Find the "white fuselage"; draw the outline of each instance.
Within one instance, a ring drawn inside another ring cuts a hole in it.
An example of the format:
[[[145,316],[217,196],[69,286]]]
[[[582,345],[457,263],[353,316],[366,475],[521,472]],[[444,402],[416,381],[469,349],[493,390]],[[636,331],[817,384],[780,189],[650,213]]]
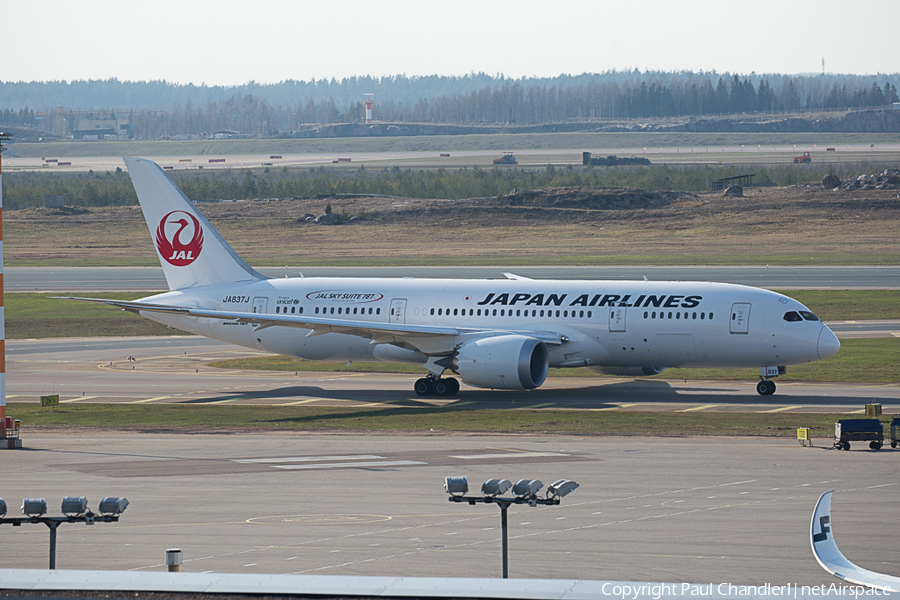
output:
[[[143,298],[143,302],[235,312],[287,315],[379,323],[456,327],[471,332],[459,334],[460,344],[476,329],[479,337],[515,333],[525,335],[548,332],[566,337],[565,342],[549,348],[550,367],[758,367],[807,363],[832,355],[839,345],[833,333],[819,320],[787,321],[784,314],[808,310],[798,302],[784,295],[757,288],[718,283],[625,281],[325,278],[291,278],[204,286]],[[310,330],[290,327],[259,327],[250,323],[143,312],[148,317],[180,329],[243,346],[311,360],[390,361],[422,364],[429,353],[358,336],[336,333],[309,336]]]

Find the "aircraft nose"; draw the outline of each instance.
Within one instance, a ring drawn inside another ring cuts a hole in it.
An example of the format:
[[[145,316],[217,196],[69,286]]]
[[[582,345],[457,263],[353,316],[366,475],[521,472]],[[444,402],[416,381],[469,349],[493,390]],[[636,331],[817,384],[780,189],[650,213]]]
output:
[[[832,356],[837,353],[840,348],[840,343],[837,337],[826,325],[822,329],[819,335],[817,346],[817,352],[820,359],[825,359]]]

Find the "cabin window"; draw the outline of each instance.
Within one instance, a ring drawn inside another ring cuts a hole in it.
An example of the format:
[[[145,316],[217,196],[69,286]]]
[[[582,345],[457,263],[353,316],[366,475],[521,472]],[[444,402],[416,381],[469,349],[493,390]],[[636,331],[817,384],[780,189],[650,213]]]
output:
[[[708,319],[711,320],[713,319],[713,314],[711,311],[708,316]]]
[[[680,312],[676,312],[675,314],[675,318],[678,319],[680,319]]]
[[[592,311],[588,311],[587,313],[587,317],[590,318],[591,318],[592,314]]]
[[[583,318],[584,316],[584,311],[582,310],[583,311],[579,311],[579,318]]]
[[[567,310],[563,311],[563,317],[568,317],[568,311]]]
[[[334,314],[335,310],[334,306],[333,308],[332,306],[330,309],[330,314]]]
[[[646,311],[644,311],[643,316],[644,319],[647,319],[648,317],[648,312]]]
[[[521,316],[521,312],[518,308],[516,311],[516,316]]]
[[[492,314],[492,316],[497,316],[497,309],[493,309]]]
[[[315,314],[319,314],[319,307],[316,307],[314,312]]]

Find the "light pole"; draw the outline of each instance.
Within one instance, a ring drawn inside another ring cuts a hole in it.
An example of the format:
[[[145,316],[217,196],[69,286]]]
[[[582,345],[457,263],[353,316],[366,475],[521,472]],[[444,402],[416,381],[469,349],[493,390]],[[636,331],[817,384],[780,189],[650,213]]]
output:
[[[579,483],[561,478],[548,486],[545,497],[541,498],[537,494],[544,485],[538,480],[519,479],[514,485],[508,479],[488,479],[482,484],[480,497],[464,495],[468,492],[468,484],[466,476],[445,477],[444,489],[449,495],[449,502],[466,503],[473,506],[478,503],[497,504],[501,510],[502,579],[508,578],[508,526],[507,509],[514,504],[526,504],[532,507],[540,505],[559,505],[561,497],[565,496],[578,487]],[[512,488],[513,497],[501,497]]]
[[[7,506],[4,500],[0,497],[0,524],[8,523],[16,527],[20,526],[24,523],[42,523],[48,526],[50,534],[49,569],[54,570],[56,566],[56,551],[57,529],[61,523],[72,523],[83,522],[89,526],[97,522],[118,522],[119,516],[128,506],[128,502],[126,498],[107,497],[102,499],[99,505],[97,514],[88,509],[86,497],[63,497],[61,511],[66,516],[52,517],[44,516],[48,510],[45,498],[36,499],[32,498],[23,499],[22,510],[25,517],[5,517],[7,510]]]

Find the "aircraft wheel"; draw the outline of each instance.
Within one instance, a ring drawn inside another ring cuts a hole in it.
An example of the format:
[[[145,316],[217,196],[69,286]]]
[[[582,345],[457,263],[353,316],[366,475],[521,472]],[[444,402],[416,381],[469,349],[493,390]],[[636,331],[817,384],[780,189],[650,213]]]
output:
[[[774,382],[770,380],[769,381],[761,380],[757,385],[757,392],[761,395],[766,396],[773,395],[776,390],[776,386]]]
[[[458,393],[460,389],[460,385],[459,381],[454,378],[447,378],[446,380],[451,389],[448,395],[454,395]]]
[[[430,379],[426,378],[421,378],[416,381],[414,385],[414,389],[417,395],[421,396],[425,396],[430,395],[434,392],[434,388]]]
[[[440,379],[435,381],[433,386],[435,395],[444,396],[449,395],[451,387],[448,384],[446,379]]]
[[[843,445],[843,450],[848,451],[850,450],[850,443],[848,442],[844,442]]]
[[[897,446],[897,442],[896,441],[892,441],[891,443],[891,447],[894,448],[898,447]]]

